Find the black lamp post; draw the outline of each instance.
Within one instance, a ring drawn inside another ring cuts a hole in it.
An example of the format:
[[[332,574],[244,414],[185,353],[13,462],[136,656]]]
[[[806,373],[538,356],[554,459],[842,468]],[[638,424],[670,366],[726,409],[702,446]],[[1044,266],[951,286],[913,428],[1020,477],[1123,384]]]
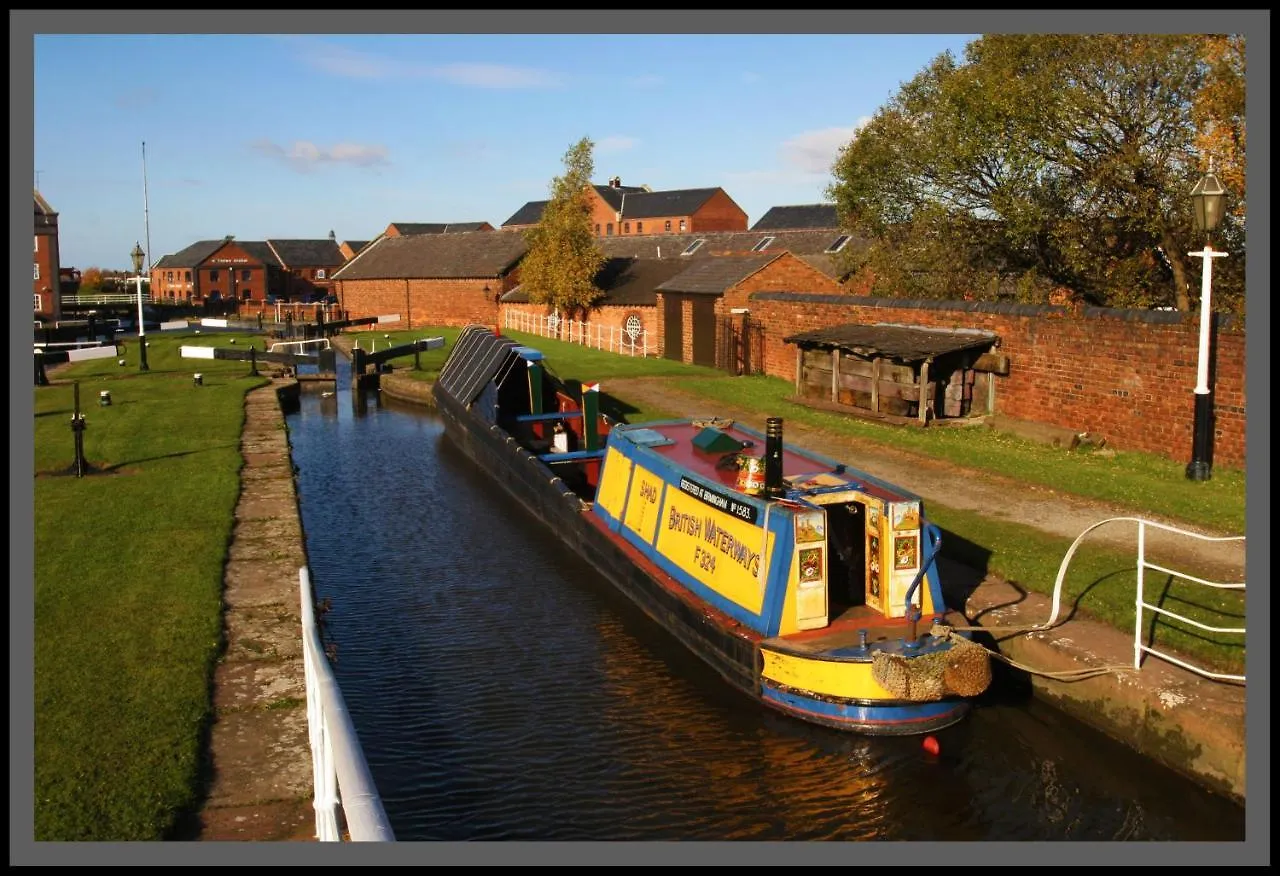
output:
[[[1192,459],[1186,469],[1186,478],[1200,482],[1211,478],[1211,453],[1213,426],[1213,405],[1209,379],[1210,326],[1212,321],[1211,288],[1213,258],[1225,257],[1227,253],[1213,251],[1208,241],[1208,234],[1217,227],[1222,218],[1226,192],[1213,171],[1211,162],[1209,172],[1196,184],[1191,193],[1194,220],[1197,230],[1206,233],[1204,250],[1188,254],[1203,259],[1197,380],[1195,391],[1195,403]]]
[[[138,302],[138,317],[140,360],[140,371],[149,371],[145,335],[145,325],[143,307],[142,277],[141,272],[145,255],[139,243],[135,243],[131,256],[136,275]]]

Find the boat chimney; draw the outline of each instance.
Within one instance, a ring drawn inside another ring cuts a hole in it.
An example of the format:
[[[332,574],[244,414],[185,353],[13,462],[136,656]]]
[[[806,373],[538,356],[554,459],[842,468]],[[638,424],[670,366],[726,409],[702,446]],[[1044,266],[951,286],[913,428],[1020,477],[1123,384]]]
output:
[[[768,417],[766,423],[766,436],[764,460],[764,492],[766,497],[777,498],[783,494],[783,420],[779,417]]]

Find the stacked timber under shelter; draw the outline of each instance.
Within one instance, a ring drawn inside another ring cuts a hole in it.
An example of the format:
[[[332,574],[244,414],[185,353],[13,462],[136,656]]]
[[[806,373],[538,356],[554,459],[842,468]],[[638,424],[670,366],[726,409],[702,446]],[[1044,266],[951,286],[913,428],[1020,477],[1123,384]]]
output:
[[[891,421],[927,425],[932,422],[984,416],[994,411],[995,375],[1008,375],[1009,358],[995,351],[1001,340],[994,333],[972,329],[944,329],[893,324],[846,324],[787,336],[783,341],[796,345],[796,400],[813,407],[873,416]]]

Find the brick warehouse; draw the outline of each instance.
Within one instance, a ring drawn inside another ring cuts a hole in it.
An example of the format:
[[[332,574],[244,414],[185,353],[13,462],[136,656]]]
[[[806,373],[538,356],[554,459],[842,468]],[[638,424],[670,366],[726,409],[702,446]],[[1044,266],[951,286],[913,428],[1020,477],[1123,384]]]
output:
[[[796,346],[783,343],[784,336],[848,323],[908,325],[952,329],[982,329],[1000,337],[999,351],[1010,358],[1010,374],[997,380],[995,411],[1013,418],[1102,434],[1113,447],[1149,452],[1185,461],[1191,457],[1199,325],[1198,314],[978,302],[922,301],[760,291],[748,299],[752,317],[764,325],[764,372],[789,381],[796,379]],[[1214,360],[1214,462],[1244,468],[1246,458],[1245,327],[1239,319],[1218,314]]]
[[[497,324],[499,298],[518,284],[517,266],[527,248],[522,234],[486,231],[414,235],[380,238],[359,252],[356,257],[332,276],[340,308],[351,318],[400,315],[399,328],[430,325],[459,326],[477,322]]]

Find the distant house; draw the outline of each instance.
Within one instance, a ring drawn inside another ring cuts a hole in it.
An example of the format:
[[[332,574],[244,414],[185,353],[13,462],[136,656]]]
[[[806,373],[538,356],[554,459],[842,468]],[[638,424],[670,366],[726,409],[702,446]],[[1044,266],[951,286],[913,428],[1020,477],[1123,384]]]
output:
[[[334,285],[341,307],[350,318],[399,315],[401,326],[445,325],[460,326],[475,322],[491,323],[497,319],[499,298],[518,284],[517,267],[527,248],[522,235],[474,231],[457,233],[384,236],[374,241],[334,274]]]
[[[62,318],[60,297],[61,273],[58,231],[58,214],[38,191],[34,190],[34,224],[33,289],[34,319],[40,321],[56,321]]]
[[[333,293],[332,277],[335,272],[349,261],[337,243],[334,235],[331,231],[329,238],[317,240],[305,239],[270,239],[265,242],[280,264],[284,281],[280,295],[286,300],[307,302],[321,299]]]
[[[284,295],[286,280],[283,266],[266,241],[238,241],[230,236],[220,240],[199,241],[176,253],[165,256],[153,265],[151,272],[152,299],[198,303],[206,301],[226,300],[263,302],[271,295]]]
[[[654,191],[645,186],[622,186],[620,178],[614,177],[605,185],[591,185],[592,207],[591,225],[596,237],[747,230],[747,214],[720,187],[663,191]],[[527,202],[501,226],[503,230],[522,230],[537,224],[548,201]]]

